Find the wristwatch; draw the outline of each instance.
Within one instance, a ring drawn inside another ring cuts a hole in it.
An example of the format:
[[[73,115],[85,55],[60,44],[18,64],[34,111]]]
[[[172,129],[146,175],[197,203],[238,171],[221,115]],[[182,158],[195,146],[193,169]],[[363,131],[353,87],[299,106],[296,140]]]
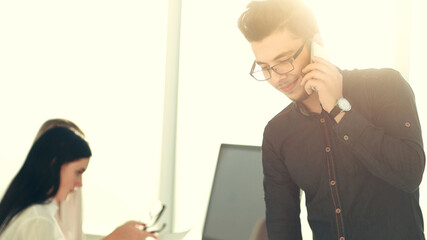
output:
[[[331,119],[334,119],[339,113],[343,112],[347,112],[351,110],[351,105],[347,99],[343,98],[339,98],[334,108],[330,111],[329,115]]]

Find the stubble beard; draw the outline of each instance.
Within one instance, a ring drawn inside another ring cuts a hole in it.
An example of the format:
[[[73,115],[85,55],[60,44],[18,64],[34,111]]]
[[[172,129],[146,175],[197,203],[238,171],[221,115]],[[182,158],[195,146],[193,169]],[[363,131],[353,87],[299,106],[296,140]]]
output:
[[[292,101],[300,103],[304,102],[305,100],[309,98],[310,95],[303,89],[302,93],[298,96],[293,99],[291,99]]]
[[[288,96],[287,94],[287,97],[291,100],[295,102],[301,103],[310,97],[310,95],[306,92],[304,87],[302,86],[298,89],[294,89],[298,92],[294,92],[295,96]],[[298,76],[299,79],[301,79],[305,76],[300,74]],[[297,84],[299,84],[298,82]],[[299,92],[301,93],[298,93]]]

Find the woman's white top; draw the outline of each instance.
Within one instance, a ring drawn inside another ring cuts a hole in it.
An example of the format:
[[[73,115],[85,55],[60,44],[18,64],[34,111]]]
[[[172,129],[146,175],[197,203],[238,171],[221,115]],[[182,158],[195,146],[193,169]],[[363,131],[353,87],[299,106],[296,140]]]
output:
[[[81,188],[77,188],[74,192],[69,194],[66,201],[60,203],[59,212],[58,222],[67,240],[80,240],[84,239],[82,229],[82,195]]]
[[[0,236],[0,240],[66,240],[57,220],[58,210],[58,205],[56,201],[51,201],[45,204],[35,204],[22,211],[20,214],[16,215],[8,225],[5,230]]]

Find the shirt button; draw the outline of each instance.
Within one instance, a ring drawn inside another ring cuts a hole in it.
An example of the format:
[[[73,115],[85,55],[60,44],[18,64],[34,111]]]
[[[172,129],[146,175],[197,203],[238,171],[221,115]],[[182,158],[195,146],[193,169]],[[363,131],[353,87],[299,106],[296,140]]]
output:
[[[326,147],[325,150],[328,154],[331,150],[331,148],[330,147]]]
[[[411,125],[409,122],[406,122],[405,125],[405,127],[409,128]]]
[[[336,185],[336,181],[332,180],[331,179],[330,184],[331,186],[335,186]]]
[[[339,208],[338,208],[335,210],[336,214],[340,214],[341,213],[341,209]]]
[[[343,137],[345,141],[348,141],[349,140],[349,136],[348,135],[344,135],[344,137]]]
[[[325,118],[320,118],[320,121],[322,124],[325,123]]]

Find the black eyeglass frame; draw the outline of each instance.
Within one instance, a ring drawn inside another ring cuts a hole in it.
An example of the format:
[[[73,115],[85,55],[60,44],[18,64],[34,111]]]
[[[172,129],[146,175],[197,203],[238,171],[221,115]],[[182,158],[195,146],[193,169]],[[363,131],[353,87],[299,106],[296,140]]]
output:
[[[301,45],[297,51],[292,57],[292,58],[282,61],[273,66],[263,70],[262,71],[268,70],[269,77],[261,80],[256,78],[253,74],[256,66],[257,65],[256,60],[254,60],[250,73],[250,74],[255,80],[260,81],[266,81],[270,79],[271,79],[271,74],[270,70],[272,70],[276,73],[280,75],[284,75],[294,70],[294,66],[293,63],[300,54],[304,48],[305,45],[307,41],[306,39],[302,45]],[[285,63],[288,62],[291,64],[292,68],[292,69],[284,73],[278,72],[275,68],[275,67],[284,63]]]

